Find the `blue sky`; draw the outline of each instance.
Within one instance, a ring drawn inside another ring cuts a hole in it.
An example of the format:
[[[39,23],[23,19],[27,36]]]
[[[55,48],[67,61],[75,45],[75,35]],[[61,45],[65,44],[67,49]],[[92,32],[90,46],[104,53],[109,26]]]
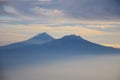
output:
[[[119,39],[120,33],[120,1],[118,0],[0,0],[0,25],[1,23],[0,30],[1,34],[0,35],[0,45],[4,45],[23,40],[27,39],[39,33],[43,32],[47,32],[56,38],[62,37],[63,36],[67,34],[76,34],[84,37],[84,38],[100,44],[108,45],[116,47],[120,47],[120,37]]]

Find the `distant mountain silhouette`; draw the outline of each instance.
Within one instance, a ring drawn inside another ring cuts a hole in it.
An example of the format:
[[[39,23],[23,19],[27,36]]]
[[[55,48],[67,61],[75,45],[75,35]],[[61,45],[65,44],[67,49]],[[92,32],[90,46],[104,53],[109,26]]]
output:
[[[117,49],[110,47],[103,46],[95,43],[93,43],[89,41],[83,39],[82,37],[74,35],[70,35],[66,36],[62,37],[64,38],[53,40],[51,41],[41,45],[27,46],[29,47],[23,48],[27,50],[27,49],[31,48],[34,49],[30,51],[33,52],[34,52],[34,50],[38,53],[42,52],[45,53],[52,53],[57,54],[55,53],[59,54],[57,53],[61,54],[63,53],[64,54],[68,54],[66,53],[70,54],[74,54],[78,53],[76,54],[87,53],[97,53],[95,54],[100,53],[120,53],[120,49]]]
[[[32,60],[43,60],[47,58],[47,59],[50,58],[54,59],[56,55],[58,57],[60,56],[64,57],[67,56],[84,55],[88,54],[92,55],[97,54],[120,54],[120,49],[118,49],[110,47],[103,46],[95,43],[93,43],[82,38],[82,37],[74,35],[68,35],[63,37],[59,39],[54,39],[46,33],[41,33],[43,34],[40,34],[26,41],[23,41],[21,45],[21,43],[17,43],[2,47],[1,49],[0,47],[0,52],[2,56],[3,61],[18,61],[24,62],[28,60],[30,62]],[[25,46],[23,46],[23,43],[29,43],[29,44],[25,44]],[[12,46],[15,46],[11,48],[8,48]],[[20,46],[22,47],[17,47],[17,45]],[[32,45],[29,45],[30,43]],[[9,63],[11,62],[7,62]]]
[[[35,44],[42,44],[53,40],[55,39],[46,33],[41,33],[36,36],[26,41],[26,43]]]
[[[54,40],[54,38],[49,35],[48,34],[44,32],[45,33],[41,33],[27,40],[19,42],[5,46],[0,47],[3,48],[13,48],[20,47],[27,46],[30,45],[28,46],[35,44],[42,44],[48,42],[52,40]]]

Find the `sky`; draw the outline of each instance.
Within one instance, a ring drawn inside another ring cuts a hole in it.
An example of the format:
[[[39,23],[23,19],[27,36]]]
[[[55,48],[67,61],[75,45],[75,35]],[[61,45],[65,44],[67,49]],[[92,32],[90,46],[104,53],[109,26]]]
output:
[[[120,1],[118,0],[0,0],[0,46],[10,44],[16,42],[25,40],[30,38],[40,33],[45,32],[49,33],[51,35],[55,38],[60,38],[65,35],[74,34],[78,35],[90,41],[104,45],[109,46],[120,48]]]

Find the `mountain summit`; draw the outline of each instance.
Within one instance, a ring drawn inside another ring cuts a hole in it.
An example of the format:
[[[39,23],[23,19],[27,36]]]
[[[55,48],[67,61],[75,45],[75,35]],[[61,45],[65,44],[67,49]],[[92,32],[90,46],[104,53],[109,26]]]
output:
[[[68,36],[64,36],[63,39],[68,40],[66,39],[71,40],[82,40],[84,39],[80,36],[74,35],[66,35]]]
[[[49,35],[48,34],[44,32],[45,33],[41,33],[27,40],[19,42],[5,46],[1,47],[2,48],[8,48],[6,49],[10,48],[13,48],[27,46],[34,45],[38,45],[43,44],[50,41],[54,40],[54,38]]]
[[[49,35],[48,34],[44,32],[45,33],[41,33],[36,36],[32,38],[27,40],[28,41],[24,41],[27,43],[34,44],[42,44],[48,42],[52,40],[54,40],[54,38]]]

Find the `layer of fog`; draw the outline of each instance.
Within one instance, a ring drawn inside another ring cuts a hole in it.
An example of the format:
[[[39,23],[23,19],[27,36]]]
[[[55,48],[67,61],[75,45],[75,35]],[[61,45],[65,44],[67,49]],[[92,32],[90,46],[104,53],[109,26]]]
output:
[[[58,61],[48,64],[49,63],[42,65],[38,64],[24,67],[20,68],[12,69],[6,69],[4,72],[4,79],[2,80],[119,80],[120,78],[120,55],[106,55],[102,56],[98,55],[100,56],[92,56],[81,58],[78,57],[73,59],[69,59]]]

